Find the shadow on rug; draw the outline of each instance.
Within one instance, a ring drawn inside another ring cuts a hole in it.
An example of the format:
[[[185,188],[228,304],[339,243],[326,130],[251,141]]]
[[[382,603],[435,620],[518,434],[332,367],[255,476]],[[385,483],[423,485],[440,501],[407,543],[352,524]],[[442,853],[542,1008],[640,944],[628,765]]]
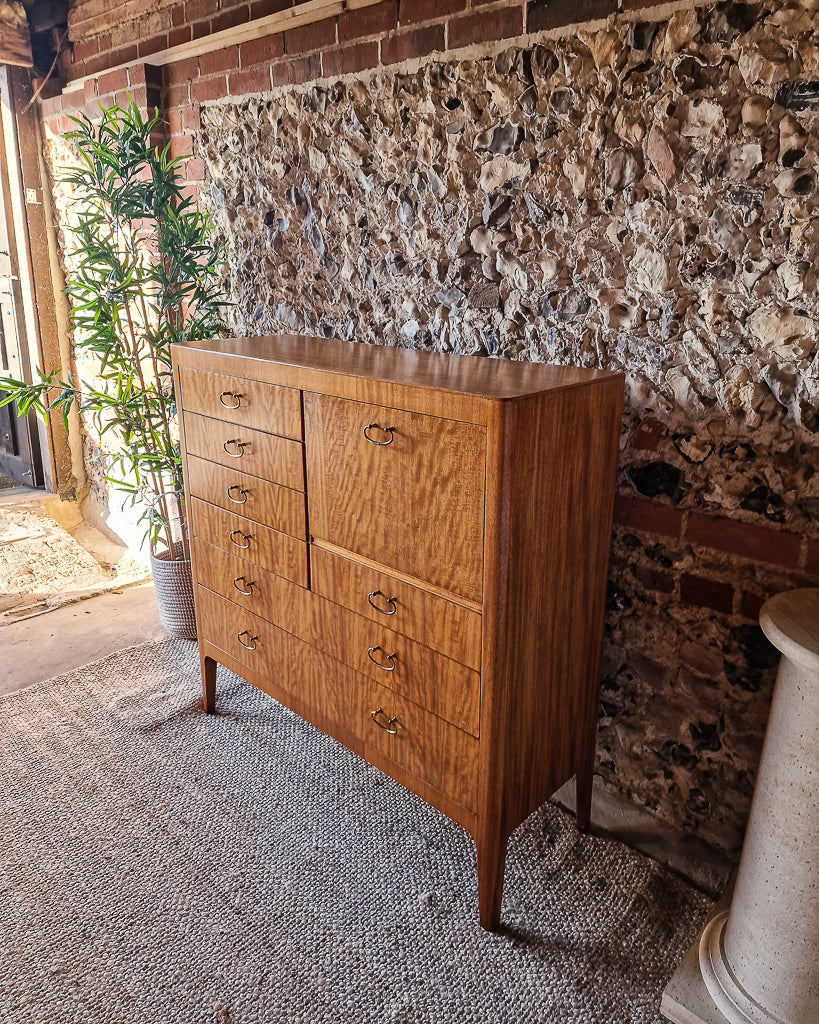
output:
[[[219,715],[202,713],[195,644],[166,640],[110,657],[100,663],[0,699],[0,828],[0,1022],[187,1024],[448,1024],[641,1024],[658,1021],[661,991],[703,921],[711,901],[684,881],[618,842],[577,835],[571,817],[550,804],[529,818],[510,840],[503,911],[506,932],[488,935],[478,925],[474,847],[468,835],[433,809],[237,677],[219,668]]]

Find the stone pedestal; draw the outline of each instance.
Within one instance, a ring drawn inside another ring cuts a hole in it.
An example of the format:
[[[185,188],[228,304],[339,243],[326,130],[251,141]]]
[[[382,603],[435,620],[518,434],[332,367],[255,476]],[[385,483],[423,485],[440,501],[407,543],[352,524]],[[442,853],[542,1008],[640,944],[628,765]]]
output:
[[[819,590],[802,590],[778,595],[764,604],[759,621],[765,633],[782,654],[740,865],[730,908],[716,915],[706,926],[698,946],[701,976],[718,1015],[731,1024],[815,1024],[819,1017]],[[675,1020],[688,1021],[707,1018],[686,1013],[679,997],[686,987],[676,975],[667,991],[674,989],[674,1000],[663,1000],[663,1012]],[[667,1014],[672,1005],[679,1004],[678,1015]],[[697,986],[689,977],[691,991]]]

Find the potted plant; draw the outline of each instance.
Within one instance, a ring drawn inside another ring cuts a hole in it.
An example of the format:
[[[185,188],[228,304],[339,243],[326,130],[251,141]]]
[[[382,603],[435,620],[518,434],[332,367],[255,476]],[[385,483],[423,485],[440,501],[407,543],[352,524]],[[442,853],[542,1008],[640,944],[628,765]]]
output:
[[[169,150],[152,144],[152,133],[160,130],[159,112],[144,119],[135,103],[103,109],[96,124],[85,116],[71,118],[77,127],[65,136],[75,143],[79,163],[63,172],[61,180],[73,188],[74,203],[66,233],[73,247],[66,253],[66,283],[76,352],[92,359],[93,373],[79,381],[69,369],[41,372],[33,383],[0,377],[1,404],[15,401],[22,416],[33,408],[42,416],[59,409],[66,420],[72,406],[90,421],[105,452],[105,480],[124,495],[123,505],[136,506],[145,525],[163,625],[175,635],[195,635],[170,345],[212,337],[219,331],[221,253],[210,239],[211,223],[184,194],[178,159],[170,159]]]

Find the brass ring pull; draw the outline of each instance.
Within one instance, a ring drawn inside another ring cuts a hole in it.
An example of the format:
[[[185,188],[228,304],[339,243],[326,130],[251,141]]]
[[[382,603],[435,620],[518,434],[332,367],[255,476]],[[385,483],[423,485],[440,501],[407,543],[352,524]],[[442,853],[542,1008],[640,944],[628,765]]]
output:
[[[239,458],[243,456],[247,442],[243,442],[237,439],[230,439],[223,443],[223,448],[227,455],[235,458]],[[229,450],[229,445],[234,445],[238,450],[238,454],[235,453]]]
[[[256,642],[258,638],[257,636],[250,636],[248,630],[244,630],[237,634],[237,638],[242,645],[242,646],[251,651],[256,650],[257,645]],[[242,637],[247,636],[250,642],[246,644]]]
[[[393,726],[397,726],[397,718],[394,716],[389,718],[386,725],[378,720],[378,716],[384,713],[382,708],[380,707],[371,712],[371,718],[375,724],[386,732],[392,735],[397,734],[398,729]]]
[[[390,616],[396,614],[397,608],[395,598],[391,597],[385,599],[387,606],[392,606],[391,610],[379,607],[372,599],[379,596],[384,597],[386,596],[379,590],[377,590],[369,593],[367,598],[368,602],[373,609],[378,611],[383,614]]]
[[[385,427],[381,428],[377,423],[371,423],[366,425],[363,431],[364,437],[371,443],[377,446],[385,446],[391,444],[394,439],[394,427]],[[369,436],[368,431],[373,428],[381,429],[384,433],[389,435],[388,439],[383,441],[378,441]]]
[[[227,409],[236,409],[240,406],[242,395],[228,391],[224,391],[220,393],[219,398],[220,403]],[[230,404],[225,401],[225,395],[235,400],[235,404]]]
[[[251,596],[253,592],[253,588],[255,585],[255,581],[248,581],[242,576],[233,579],[233,583],[234,587],[239,593],[247,596]],[[241,589],[240,582],[244,584],[249,589]]]
[[[376,645],[376,646],[368,648],[368,657],[374,665],[386,671],[394,671],[395,667],[395,653],[393,653],[386,655],[387,660],[392,663],[388,665],[383,664],[375,658],[373,656],[376,652],[383,651],[380,645]]]
[[[243,504],[247,502],[248,490],[242,488],[238,485],[230,485],[227,490],[227,497],[234,503]],[[231,493],[234,489],[237,491],[243,496],[239,498],[235,498]]]
[[[229,537],[232,543],[237,547],[243,549],[247,549],[250,545],[251,535],[245,535],[238,529],[230,532]],[[237,535],[242,538],[246,543],[241,543],[234,538]]]

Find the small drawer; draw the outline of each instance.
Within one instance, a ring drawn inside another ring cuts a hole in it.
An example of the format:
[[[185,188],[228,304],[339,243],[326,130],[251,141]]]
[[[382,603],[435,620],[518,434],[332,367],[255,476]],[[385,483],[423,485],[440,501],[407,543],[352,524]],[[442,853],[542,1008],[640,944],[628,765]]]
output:
[[[188,456],[193,455],[295,490],[304,491],[303,447],[299,442],[229,423],[188,413],[184,419],[185,445]]]
[[[180,367],[181,405],[187,411],[302,441],[301,391],[243,378]]]
[[[192,535],[198,539],[229,552],[246,561],[257,564],[275,574],[286,578],[302,586],[307,586],[307,548],[304,542],[207,503],[194,497],[191,501],[190,517]]]
[[[268,679],[271,691],[280,690],[296,696],[312,709],[346,733],[360,737],[362,726],[361,702],[363,698],[359,676],[274,625],[223,599],[201,586],[196,587],[197,620],[202,638],[261,676],[263,690]]]
[[[385,688],[372,685],[367,688],[363,723],[365,750],[374,749],[470,811],[475,812],[477,805],[478,741]]]
[[[479,734],[480,696],[480,674],[385,627],[311,593],[309,639],[314,645],[357,671],[475,736]]]
[[[457,662],[479,671],[481,666],[481,614],[353,559],[330,552],[314,544],[310,549],[312,588],[324,597],[400,634],[409,637]]]
[[[305,505],[303,493],[241,472],[233,467],[230,468],[189,455],[187,462],[187,481],[191,496],[196,497],[276,530],[306,541]]]
[[[233,554],[198,540],[194,540],[194,552],[198,574],[197,581],[223,598],[241,606],[250,612],[292,633],[296,632],[297,616],[302,610],[301,594],[310,595],[288,579],[274,574]]]

